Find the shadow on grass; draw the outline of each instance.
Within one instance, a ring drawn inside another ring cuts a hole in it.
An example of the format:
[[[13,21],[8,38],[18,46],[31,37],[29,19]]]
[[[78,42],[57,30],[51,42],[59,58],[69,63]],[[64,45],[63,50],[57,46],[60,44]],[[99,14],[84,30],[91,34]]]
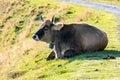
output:
[[[109,56],[113,56],[116,60],[116,58],[120,57],[120,51],[112,50],[103,50],[105,51],[92,52],[88,52],[80,54],[71,58],[69,58],[69,60],[70,62],[76,60],[102,60],[107,57]]]

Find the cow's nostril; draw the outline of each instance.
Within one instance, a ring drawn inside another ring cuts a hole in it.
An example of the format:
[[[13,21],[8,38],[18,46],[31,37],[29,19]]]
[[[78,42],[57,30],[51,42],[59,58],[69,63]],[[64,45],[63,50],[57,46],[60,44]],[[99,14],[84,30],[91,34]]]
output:
[[[31,37],[35,40],[39,40],[39,39],[38,35],[35,35],[35,34]]]

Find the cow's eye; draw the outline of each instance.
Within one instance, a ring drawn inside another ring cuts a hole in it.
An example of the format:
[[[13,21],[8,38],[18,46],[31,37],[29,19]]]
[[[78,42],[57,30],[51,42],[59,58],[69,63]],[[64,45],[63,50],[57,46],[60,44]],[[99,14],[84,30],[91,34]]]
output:
[[[45,31],[49,29],[48,28],[44,28]]]
[[[48,25],[45,25],[44,27],[44,31],[48,30]]]

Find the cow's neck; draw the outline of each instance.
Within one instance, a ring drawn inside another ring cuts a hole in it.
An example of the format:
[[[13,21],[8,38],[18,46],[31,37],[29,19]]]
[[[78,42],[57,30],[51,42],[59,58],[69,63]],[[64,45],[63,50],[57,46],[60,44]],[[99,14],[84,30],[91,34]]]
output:
[[[59,31],[54,30],[52,34],[52,39],[50,43],[49,44],[49,48],[53,49],[55,44],[55,41],[58,41],[59,37]]]
[[[58,30],[54,30],[52,36],[52,41],[54,42],[59,40],[60,35],[60,31]]]

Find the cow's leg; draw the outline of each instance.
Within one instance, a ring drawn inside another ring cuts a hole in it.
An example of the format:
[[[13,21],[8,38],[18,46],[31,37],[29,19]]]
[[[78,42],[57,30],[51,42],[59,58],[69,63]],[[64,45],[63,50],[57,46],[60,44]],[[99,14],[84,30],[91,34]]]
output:
[[[64,52],[64,58],[67,58],[77,55],[76,51],[71,49],[67,50]]]
[[[55,58],[55,52],[53,51],[52,50],[48,56],[47,56],[46,60],[51,60]]]
[[[56,42],[55,45],[55,57],[61,59],[63,58],[63,55],[61,53],[61,46],[59,42]]]

